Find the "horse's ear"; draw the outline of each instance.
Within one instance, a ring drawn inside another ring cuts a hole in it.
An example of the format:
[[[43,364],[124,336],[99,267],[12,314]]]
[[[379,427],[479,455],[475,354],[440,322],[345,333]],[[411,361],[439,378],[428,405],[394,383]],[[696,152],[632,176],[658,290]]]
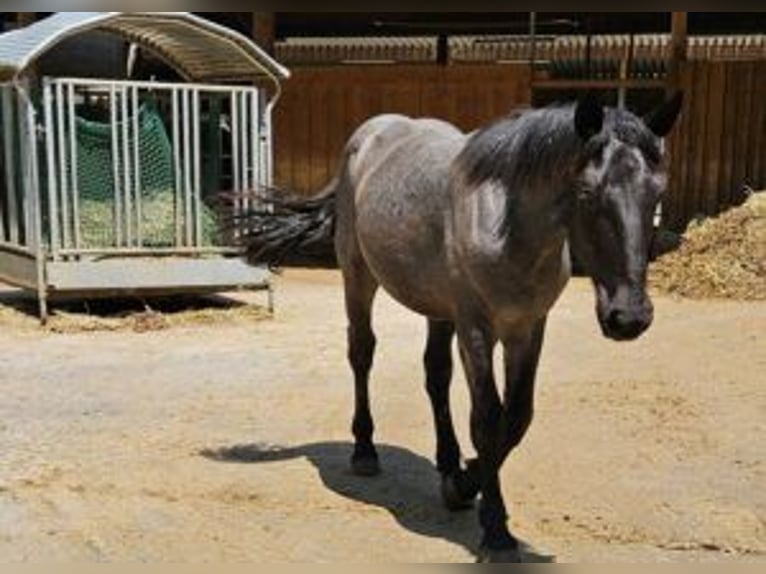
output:
[[[665,137],[671,130],[681,110],[683,102],[683,92],[679,90],[674,93],[672,97],[664,102],[644,119],[646,125],[655,135],[661,138]]]
[[[602,131],[604,120],[604,110],[601,104],[592,92],[588,92],[578,101],[575,112],[575,130],[582,140],[587,141]]]

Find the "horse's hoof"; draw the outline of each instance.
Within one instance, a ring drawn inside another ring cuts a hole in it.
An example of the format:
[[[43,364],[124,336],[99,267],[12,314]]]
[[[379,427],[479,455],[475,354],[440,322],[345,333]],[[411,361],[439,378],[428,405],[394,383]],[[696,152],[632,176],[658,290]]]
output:
[[[351,462],[351,468],[353,473],[358,476],[365,477],[371,477],[379,475],[381,471],[380,465],[377,457],[368,457],[353,458]]]
[[[450,475],[442,477],[441,488],[441,492],[443,501],[447,509],[452,512],[458,512],[472,509],[474,506],[474,496],[467,495],[460,490],[455,475]]]
[[[519,549],[504,549],[500,550],[483,547],[480,550],[478,560],[479,563],[523,563],[522,556]]]

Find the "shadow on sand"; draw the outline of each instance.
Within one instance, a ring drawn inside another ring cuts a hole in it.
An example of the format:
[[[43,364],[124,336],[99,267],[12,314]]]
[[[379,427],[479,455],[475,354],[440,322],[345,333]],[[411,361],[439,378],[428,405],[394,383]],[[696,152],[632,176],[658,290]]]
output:
[[[202,450],[202,457],[219,462],[249,464],[273,463],[304,457],[315,466],[325,486],[342,497],[386,509],[403,528],[419,535],[442,539],[462,546],[476,557],[479,531],[475,512],[451,513],[445,509],[440,498],[438,474],[429,460],[402,448],[378,445],[383,471],[379,477],[361,479],[350,472],[348,458],[353,446],[345,442],[324,442],[295,447],[281,447],[252,444]],[[555,562],[555,557],[537,552],[522,541],[522,550],[525,562]]]

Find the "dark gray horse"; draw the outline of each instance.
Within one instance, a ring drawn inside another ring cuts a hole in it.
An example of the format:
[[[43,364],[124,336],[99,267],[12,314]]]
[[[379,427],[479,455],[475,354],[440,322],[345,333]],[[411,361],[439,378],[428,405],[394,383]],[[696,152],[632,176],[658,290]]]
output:
[[[509,531],[498,473],[509,452],[520,443],[532,420],[534,384],[547,316],[570,277],[570,250],[577,257],[595,284],[597,318],[605,336],[620,341],[636,339],[652,324],[653,307],[645,289],[649,248],[656,206],[666,186],[662,140],[673,125],[681,106],[680,93],[643,120],[628,112],[604,108],[589,97],[577,104],[516,113],[468,136],[441,120],[416,120],[396,115],[377,116],[363,124],[348,142],[339,173],[319,197],[310,201],[272,194],[272,213],[256,210],[245,218],[244,232],[250,262],[276,264],[335,256],[343,273],[348,320],[348,351],[356,388],[352,467],[360,476],[379,473],[368,394],[368,379],[376,343],[371,324],[371,307],[379,285],[405,306],[428,318],[428,339],[425,353],[426,387],[432,403],[437,439],[437,467],[442,476],[444,502],[452,509],[468,507],[480,492],[479,518],[483,531],[480,558],[489,561],[519,561],[518,543]],[[471,394],[471,438],[478,457],[463,464],[451,417],[448,393],[452,372],[451,343],[455,333]],[[499,342],[505,350],[505,389],[499,393],[493,371],[493,350]]]

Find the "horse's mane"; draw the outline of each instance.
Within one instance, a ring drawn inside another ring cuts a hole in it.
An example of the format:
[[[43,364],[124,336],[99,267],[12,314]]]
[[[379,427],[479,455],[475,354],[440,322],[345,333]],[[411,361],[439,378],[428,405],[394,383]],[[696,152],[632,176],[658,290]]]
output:
[[[605,118],[605,130],[585,145],[574,129],[574,116],[575,106],[571,104],[557,104],[545,108],[516,110],[509,115],[472,134],[454,164],[456,171],[469,185],[478,185],[490,180],[502,181],[509,189],[534,181],[559,180],[569,174],[583,155],[604,145],[611,134],[626,143],[640,147],[643,153],[652,158],[660,156],[656,139],[640,119],[628,111],[607,108]]]

